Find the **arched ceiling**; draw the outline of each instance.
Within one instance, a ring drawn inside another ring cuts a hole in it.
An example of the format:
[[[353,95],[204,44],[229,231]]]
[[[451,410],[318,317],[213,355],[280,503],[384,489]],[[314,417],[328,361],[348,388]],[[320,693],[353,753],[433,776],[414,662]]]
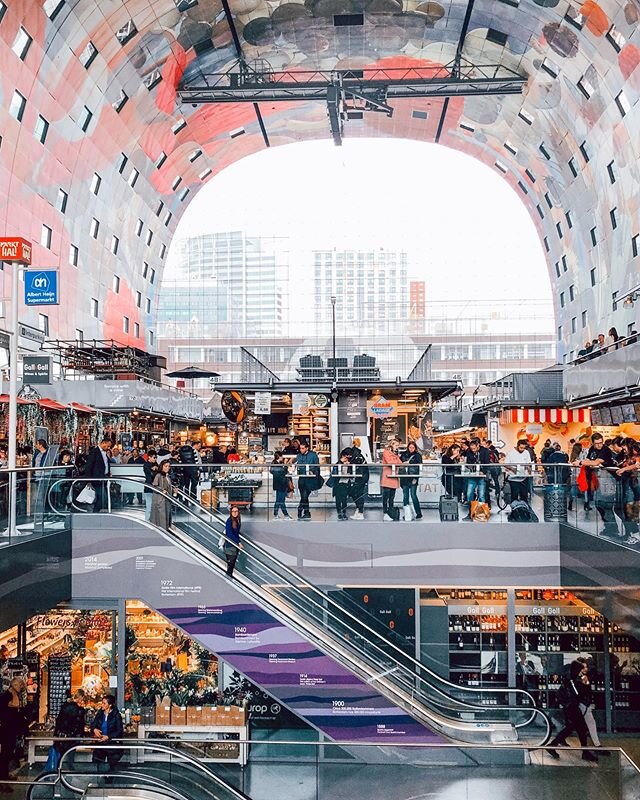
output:
[[[379,136],[435,141],[471,154],[502,174],[529,208],[546,248],[555,297],[561,354],[574,352],[583,340],[614,324],[623,333],[634,312],[612,304],[612,296],[640,283],[637,255],[640,245],[638,151],[640,147],[637,100],[640,87],[640,0],[574,3],[561,0],[478,0],[474,3],[383,0],[307,0],[303,3],[256,0],[113,0],[108,3],[91,0],[0,1],[0,227],[5,234],[22,234],[38,243],[43,223],[53,230],[52,247],[35,247],[37,263],[60,266],[66,301],[51,318],[58,335],[69,338],[77,327],[89,335],[131,337],[136,323],[140,340],[153,325],[154,304],[168,242],[185,206],[206,180],[229,164],[264,147],[330,135],[324,102],[303,102],[182,106],[177,91],[231,67],[239,54],[249,63],[267,63],[272,70],[347,69],[449,64],[460,44],[465,15],[469,18],[461,55],[476,64],[500,63],[529,78],[522,95],[452,98],[443,117],[443,98],[395,99],[393,118],[371,113],[345,126],[347,138]],[[27,100],[21,121],[16,120],[16,90]],[[336,25],[336,16],[354,14],[359,25]],[[39,134],[39,115],[49,123],[44,143]],[[247,185],[247,198],[270,187]],[[71,246],[78,247],[77,264],[69,264]],[[130,333],[123,336],[122,317],[130,319]],[[33,40],[24,53],[22,29]],[[517,263],[505,280],[517,280]],[[90,304],[94,298],[100,304],[97,318]],[[61,211],[60,189],[69,196]],[[96,193],[94,172],[101,177]],[[117,293],[113,275],[120,277]]]

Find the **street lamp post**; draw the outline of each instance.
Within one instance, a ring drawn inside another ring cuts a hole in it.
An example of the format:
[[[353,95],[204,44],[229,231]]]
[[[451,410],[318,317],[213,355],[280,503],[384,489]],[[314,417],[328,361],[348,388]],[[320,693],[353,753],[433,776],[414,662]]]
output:
[[[336,388],[337,380],[336,350],[336,296],[331,296],[332,314],[332,347],[333,369],[333,387]]]
[[[331,395],[330,412],[331,455],[331,461],[334,465],[338,460],[338,408],[337,385],[336,337],[336,296],[331,296],[332,314],[332,347],[333,369],[333,379]]]

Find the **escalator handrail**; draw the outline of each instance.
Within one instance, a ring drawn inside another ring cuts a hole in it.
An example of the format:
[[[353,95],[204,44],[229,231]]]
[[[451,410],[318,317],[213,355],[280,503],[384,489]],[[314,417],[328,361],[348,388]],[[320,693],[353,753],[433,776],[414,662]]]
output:
[[[448,695],[438,687],[429,685],[422,677],[421,680],[434,692],[444,697],[448,701],[468,711],[474,711],[486,716],[491,712],[500,711],[511,712],[516,711],[520,712],[525,711],[531,711],[530,715],[522,722],[518,724],[504,722],[495,720],[483,724],[505,725],[509,724],[513,727],[523,727],[530,724],[536,716],[542,717],[546,729],[545,740],[548,738],[550,731],[550,723],[546,715],[534,705],[530,706],[502,706],[497,704],[493,705],[476,705],[462,701]],[[454,709],[449,706],[439,703],[436,699],[420,693],[424,699],[422,705],[431,711],[426,716],[432,723],[444,727],[457,728],[461,730],[469,728],[467,721],[454,717],[440,714],[440,720],[431,717],[430,714],[437,715],[439,714],[430,706],[439,706],[441,710],[445,709],[453,715]],[[408,703],[410,707],[420,716],[424,716],[424,712],[416,704],[415,700],[417,699],[415,689],[411,686],[407,689],[385,682],[388,691],[394,694],[398,695],[398,687],[403,692],[408,692],[408,698],[399,693],[400,705]],[[357,655],[359,659],[367,668],[363,670],[361,666],[360,669],[364,673],[364,679],[369,681],[374,680],[379,681],[380,676],[375,674],[375,671],[386,666],[375,663],[372,669],[370,654],[364,654],[364,659],[362,653],[358,652]],[[126,478],[129,481],[135,482],[145,485],[153,491],[164,496],[167,499],[196,520],[199,524],[203,524],[202,518],[194,514],[192,510],[174,498],[163,494],[155,487],[150,487],[143,482],[137,479]],[[66,483],[77,481],[85,483],[90,481],[101,482],[109,481],[109,479],[86,479],[88,478],[74,479],[67,478],[60,480]],[[337,659],[348,668],[353,669],[354,664],[352,659],[346,659],[342,656]],[[302,625],[293,621],[293,623],[299,631],[304,635],[309,635],[308,626]],[[319,638],[323,642],[325,647],[336,652],[336,646],[335,642],[327,642],[323,636]],[[275,608],[271,605],[273,613],[278,617],[283,613],[281,608]],[[281,565],[297,579],[306,584],[306,582],[285,566]],[[440,682],[447,684],[457,689],[466,687],[458,687],[437,676]],[[320,606],[316,602],[316,606],[324,614],[328,613],[326,607]],[[262,551],[269,560],[271,562],[275,561],[271,555]],[[528,695],[533,704],[533,699],[528,693],[519,690],[511,690],[512,693],[518,691]],[[299,587],[287,581],[295,591],[300,591]],[[264,603],[266,599],[262,596],[258,596],[258,602]],[[249,590],[252,595],[256,594],[255,589],[244,586]],[[320,595],[322,593],[310,584],[310,588]],[[207,547],[207,557],[214,555],[211,550]],[[50,488],[50,497],[58,480]],[[226,538],[223,532],[216,531],[216,534]],[[193,540],[191,537],[190,542],[190,549],[193,550]],[[288,580],[281,575],[277,575],[278,579],[283,580]],[[171,533],[175,536],[174,532],[161,531],[164,534]],[[52,503],[51,506],[57,513],[61,513],[54,507]],[[379,634],[372,631],[370,632],[379,638]],[[343,620],[337,620],[340,624],[344,625]],[[305,601],[309,603],[309,598],[305,596]],[[425,672],[429,673],[428,668],[423,668]],[[291,617],[287,621],[292,624]],[[369,670],[374,674],[366,674]],[[329,630],[330,635],[336,635]],[[85,511],[85,509],[78,509],[78,511]],[[367,657],[370,663],[367,666]],[[361,637],[361,633],[355,633]],[[262,548],[255,548],[260,551]],[[182,535],[186,532],[181,531]],[[496,692],[501,690],[492,690]],[[108,491],[106,496],[109,497]],[[374,645],[379,650],[380,648]],[[199,544],[203,546],[201,542]]]

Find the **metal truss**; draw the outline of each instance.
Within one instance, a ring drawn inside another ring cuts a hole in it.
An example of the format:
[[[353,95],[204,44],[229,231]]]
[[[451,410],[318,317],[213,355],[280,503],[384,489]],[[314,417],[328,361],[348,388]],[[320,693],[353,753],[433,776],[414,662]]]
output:
[[[388,102],[397,99],[439,97],[508,95],[521,93],[528,78],[501,64],[478,65],[458,57],[446,65],[403,68],[366,68],[358,70],[291,70],[273,71],[265,61],[250,65],[240,59],[227,72],[203,75],[203,85],[187,86],[179,90],[181,102],[195,105],[215,103],[264,102],[294,102],[321,101],[326,102],[334,140],[339,145],[344,119],[361,118],[364,112],[377,112],[392,117],[393,109]]]

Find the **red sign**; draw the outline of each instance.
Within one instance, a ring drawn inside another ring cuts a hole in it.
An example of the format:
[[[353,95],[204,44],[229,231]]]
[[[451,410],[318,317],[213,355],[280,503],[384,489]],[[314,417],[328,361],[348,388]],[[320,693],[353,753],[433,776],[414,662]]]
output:
[[[4,238],[0,237],[0,261],[11,262],[18,262],[27,265],[31,265],[32,247],[30,242],[21,237],[12,237]]]

